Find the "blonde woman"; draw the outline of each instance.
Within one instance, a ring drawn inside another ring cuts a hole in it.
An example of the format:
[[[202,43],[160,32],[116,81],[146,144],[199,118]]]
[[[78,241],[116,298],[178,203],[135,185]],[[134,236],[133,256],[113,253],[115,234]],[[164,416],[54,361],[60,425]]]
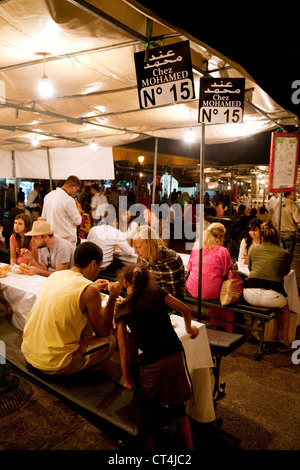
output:
[[[202,300],[211,300],[219,298],[223,277],[232,262],[229,252],[223,245],[226,230],[223,224],[219,223],[213,223],[204,231],[204,237],[202,255]],[[199,243],[198,240],[195,244],[191,253],[187,267],[189,274],[186,285],[188,291],[194,298],[198,298],[199,261]],[[233,312],[212,307],[209,310],[209,315],[215,316],[221,319],[233,322]],[[233,325],[229,323],[210,317],[211,323],[221,326],[232,333]]]
[[[154,274],[157,282],[159,286],[164,288],[179,300],[183,300],[185,295],[185,268],[181,257],[173,250],[168,248],[164,242],[149,225],[139,226],[133,235],[133,245],[135,252],[141,260],[145,261],[150,272]]]

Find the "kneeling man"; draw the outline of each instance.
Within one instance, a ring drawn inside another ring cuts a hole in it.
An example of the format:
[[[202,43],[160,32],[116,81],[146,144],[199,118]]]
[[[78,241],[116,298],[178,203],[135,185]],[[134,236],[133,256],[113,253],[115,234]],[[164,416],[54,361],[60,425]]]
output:
[[[120,284],[117,282],[108,284],[109,297],[106,307],[102,309],[100,289],[107,287],[107,281],[99,279],[94,283],[93,281],[99,273],[102,260],[102,249],[91,242],[84,242],[77,247],[74,254],[74,267],[70,270],[58,271],[49,276],[42,286],[36,301],[29,315],[25,325],[21,350],[30,365],[46,374],[65,375],[74,374],[85,368],[99,364],[111,357],[116,346],[116,339],[112,332],[112,324],[115,302],[120,292]]]

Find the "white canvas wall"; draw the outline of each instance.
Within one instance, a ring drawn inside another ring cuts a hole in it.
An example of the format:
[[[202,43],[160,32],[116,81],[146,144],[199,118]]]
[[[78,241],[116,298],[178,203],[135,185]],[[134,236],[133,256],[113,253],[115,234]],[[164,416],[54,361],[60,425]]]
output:
[[[15,177],[21,178],[44,179],[60,179],[64,179],[73,174],[82,179],[88,180],[115,179],[112,147],[99,147],[94,151],[88,146],[72,148],[57,148],[49,150],[49,159],[51,176],[49,175],[48,158],[46,149],[38,149],[30,151],[15,151]],[[1,164],[0,177],[7,178],[13,177],[12,170],[12,152],[0,150],[0,160]]]

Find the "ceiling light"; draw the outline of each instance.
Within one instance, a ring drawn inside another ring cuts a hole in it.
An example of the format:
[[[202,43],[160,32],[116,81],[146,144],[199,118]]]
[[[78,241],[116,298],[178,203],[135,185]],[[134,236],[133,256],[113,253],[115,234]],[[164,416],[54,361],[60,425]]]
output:
[[[98,146],[94,140],[93,140],[91,144],[90,145],[91,150],[95,150],[99,147]]]
[[[31,142],[34,147],[35,145],[35,147],[39,145],[39,141],[35,135]]]
[[[45,73],[45,54],[44,57],[44,72],[42,76],[42,78],[39,84],[39,93],[40,93],[42,97],[47,98],[51,97],[53,94],[53,87],[46,74]]]
[[[185,141],[189,143],[191,143],[195,141],[195,135],[191,127],[187,132],[185,136]]]

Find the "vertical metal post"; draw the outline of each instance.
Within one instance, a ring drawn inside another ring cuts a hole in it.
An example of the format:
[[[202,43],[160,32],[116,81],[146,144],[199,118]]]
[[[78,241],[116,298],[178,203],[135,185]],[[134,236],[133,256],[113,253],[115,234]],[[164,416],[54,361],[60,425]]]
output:
[[[282,204],[282,195],[283,193],[281,192],[279,193],[278,210],[279,208],[278,213],[278,236],[280,237],[279,233],[281,226],[281,220]]]
[[[154,162],[153,177],[152,194],[152,204],[156,203],[155,202],[155,198],[156,182],[157,164],[158,143],[158,139],[156,136],[155,141],[155,147]]]
[[[204,218],[204,206],[203,202],[204,184],[204,173],[205,151],[205,124],[206,123],[202,122],[201,132],[202,131],[201,137],[200,160],[200,169],[199,190],[200,194],[199,195],[199,203],[200,207],[199,214],[200,219],[199,224],[199,258],[198,281],[198,321],[201,322],[201,307],[202,301],[201,303],[202,293],[202,254],[203,240]]]
[[[171,203],[171,198],[170,200],[171,196],[172,187],[173,171],[173,167],[171,167],[170,176],[170,182],[169,195],[169,199]]]
[[[15,205],[17,205],[17,192],[18,194],[17,187],[16,169],[15,160],[15,152],[13,149],[12,154],[12,170],[14,182],[14,189]]]
[[[47,151],[47,155],[48,171],[49,177],[50,191],[54,190],[53,189],[52,178],[51,170],[50,159],[50,154],[48,146],[46,149]]]

